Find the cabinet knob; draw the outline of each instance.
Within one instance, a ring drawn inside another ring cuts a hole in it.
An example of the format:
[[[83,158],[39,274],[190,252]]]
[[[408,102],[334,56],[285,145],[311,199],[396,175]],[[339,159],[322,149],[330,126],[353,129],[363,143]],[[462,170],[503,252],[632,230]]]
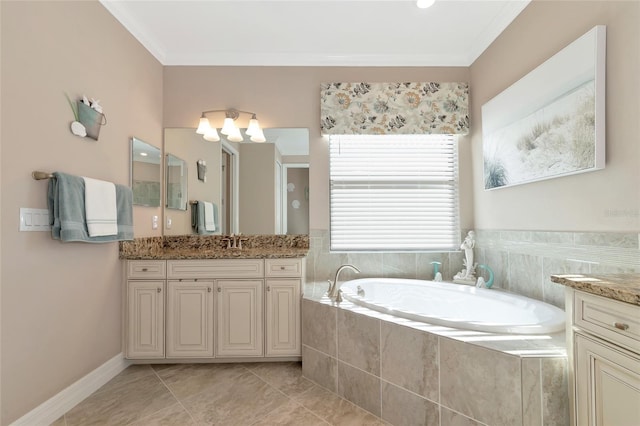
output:
[[[270,291],[270,286],[267,286],[266,289],[268,291]]]
[[[629,325],[624,323],[616,322],[613,324],[615,328],[625,331],[629,328]]]
[[[142,272],[147,272],[148,270],[148,268],[142,268]]]
[[[218,286],[217,291],[220,293],[222,291],[220,286],[219,288]]]
[[[280,270],[285,270],[285,266],[280,266]]]
[[[212,292],[212,288],[210,287],[208,287],[208,291],[209,293]]]
[[[161,291],[161,287],[158,287],[157,289],[157,293],[160,293]]]

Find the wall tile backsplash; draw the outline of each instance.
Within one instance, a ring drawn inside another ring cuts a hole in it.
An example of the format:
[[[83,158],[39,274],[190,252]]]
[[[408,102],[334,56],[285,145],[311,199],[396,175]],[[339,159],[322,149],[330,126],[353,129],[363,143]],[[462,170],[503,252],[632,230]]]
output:
[[[548,302],[564,309],[564,287],[550,281],[550,275],[568,273],[617,273],[640,272],[640,233],[595,232],[520,231],[514,230],[476,230],[475,262],[489,265],[495,273],[495,287]],[[462,269],[463,251],[435,253],[330,253],[329,248],[329,231],[316,229],[310,231],[310,250],[307,259],[307,282],[332,280],[338,266],[350,262],[361,270],[361,275],[345,270],[341,276],[344,280],[369,277],[387,277],[433,279],[433,267],[431,262],[441,262],[440,270],[445,281],[451,281],[453,276]],[[478,271],[484,278],[489,279],[485,271]],[[469,231],[463,230],[462,237]]]

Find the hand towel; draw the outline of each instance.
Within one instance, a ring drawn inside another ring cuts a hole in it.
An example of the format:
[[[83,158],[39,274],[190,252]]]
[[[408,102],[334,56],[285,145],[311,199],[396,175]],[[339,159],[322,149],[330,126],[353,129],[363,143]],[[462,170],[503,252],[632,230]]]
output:
[[[202,235],[208,235],[216,233],[215,231],[219,231],[220,229],[218,225],[218,211],[216,203],[210,203],[212,207],[213,215],[213,222],[216,228],[212,231],[207,231],[205,223],[205,202],[201,201],[197,201],[191,205],[192,213],[192,227],[197,234]]]
[[[205,230],[208,232],[214,232],[216,229],[216,225],[214,217],[214,208],[212,203],[204,201],[205,225]]]
[[[86,177],[83,177],[85,185],[85,209],[87,228],[90,237],[118,235],[117,221],[116,189],[113,183]]]
[[[50,224],[52,228],[52,238],[66,242],[79,242],[100,243],[125,240],[133,240],[133,196],[131,188],[123,185],[116,184],[117,215],[117,235],[90,237],[87,229],[85,207],[85,181],[80,177],[58,172],[54,172],[54,178],[49,179],[47,201],[49,210]]]

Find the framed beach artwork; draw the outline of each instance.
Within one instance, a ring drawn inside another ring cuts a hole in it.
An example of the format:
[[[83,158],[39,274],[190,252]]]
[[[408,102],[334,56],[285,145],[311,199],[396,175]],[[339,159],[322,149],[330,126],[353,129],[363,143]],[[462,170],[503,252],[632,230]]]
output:
[[[605,168],[605,62],[606,26],[596,26],[498,95],[482,106],[484,178],[485,190],[489,190]]]

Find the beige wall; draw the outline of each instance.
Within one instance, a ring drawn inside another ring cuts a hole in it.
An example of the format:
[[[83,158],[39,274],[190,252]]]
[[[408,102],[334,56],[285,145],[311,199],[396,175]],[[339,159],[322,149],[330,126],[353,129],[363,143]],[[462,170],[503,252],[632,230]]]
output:
[[[164,69],[164,127],[196,127],[202,111],[211,109],[234,108],[256,112],[262,127],[305,127],[309,129],[310,147],[310,229],[329,229],[328,169],[328,142],[320,135],[320,86],[321,82],[344,81],[364,81],[375,82],[398,81],[470,81],[470,73],[468,67],[432,68],[416,67],[211,67],[199,66],[187,67],[171,66]],[[470,228],[472,223],[471,143],[469,138],[462,138],[460,143],[461,213],[461,228]]]
[[[568,231],[631,231],[640,229],[640,99],[640,1],[534,1],[471,66],[473,171],[475,228],[487,229],[561,230]],[[607,26],[606,105],[606,168],[603,170],[490,191],[483,190],[481,106],[557,52],[599,23]]]
[[[129,140],[133,135],[158,146],[162,138],[162,67],[97,1],[67,2],[1,1],[1,95],[2,113],[0,175],[1,182],[1,290],[2,406],[1,425],[10,423],[121,352],[121,292],[122,270],[117,243],[97,244],[55,242],[46,232],[19,232],[19,207],[46,208],[47,181],[34,181],[30,175],[33,170],[62,171],[129,185]],[[101,129],[99,141],[73,136],[68,128],[73,116],[64,96],[65,91],[73,98],[84,94],[101,100],[109,123]]]

